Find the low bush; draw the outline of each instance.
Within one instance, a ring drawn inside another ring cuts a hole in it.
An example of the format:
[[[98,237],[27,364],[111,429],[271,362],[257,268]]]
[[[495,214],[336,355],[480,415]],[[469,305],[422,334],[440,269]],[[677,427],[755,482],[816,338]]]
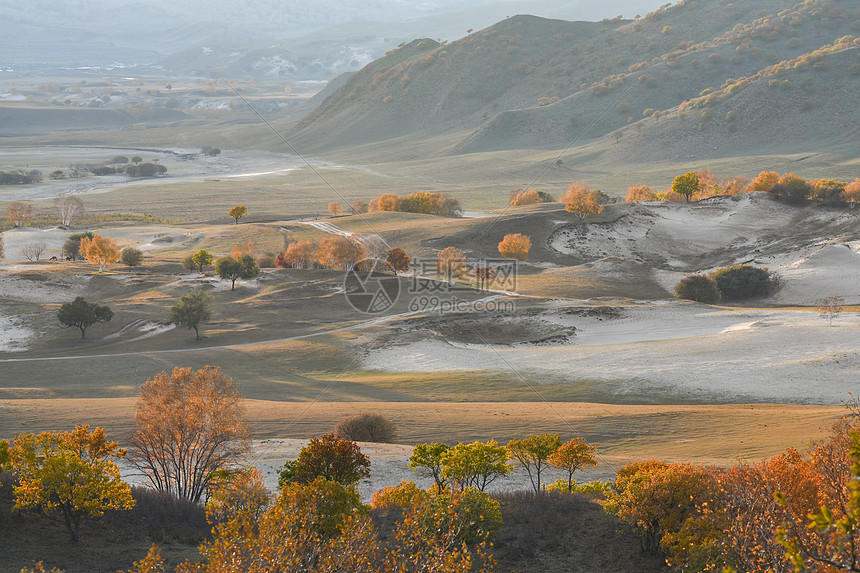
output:
[[[721,293],[715,281],[710,277],[703,275],[690,275],[681,280],[675,288],[675,294],[676,298],[694,301],[712,305],[721,299]]]
[[[382,415],[369,413],[364,413],[342,419],[335,427],[334,433],[339,436],[357,442],[392,443],[396,441],[397,429],[396,425]]]
[[[133,524],[135,531],[144,534],[147,538],[160,542],[176,542],[188,544],[197,544],[206,538],[212,528],[207,521],[204,506],[145,486],[132,486],[131,491],[136,505],[128,511],[107,513],[103,520],[104,527],[124,529]]]
[[[605,494],[611,490],[612,482],[604,482],[597,480],[581,484],[575,483],[571,492],[568,491],[568,481],[562,477],[550,484],[546,485],[544,491],[548,492],[571,493],[594,494]]]
[[[766,268],[760,268],[749,265],[737,265],[719,269],[710,275],[710,279],[715,282],[724,300],[738,300],[764,296],[771,293],[775,287],[775,279]]]

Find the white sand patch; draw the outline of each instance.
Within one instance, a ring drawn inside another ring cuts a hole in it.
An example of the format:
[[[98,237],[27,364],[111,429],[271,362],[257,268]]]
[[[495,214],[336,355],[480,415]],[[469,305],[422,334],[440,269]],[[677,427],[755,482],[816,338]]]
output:
[[[55,255],[58,259],[62,258],[62,246],[70,234],[67,230],[55,228],[45,230],[25,227],[5,231],[2,235],[4,245],[5,261],[10,262],[24,262],[28,260],[23,251],[27,248],[38,245],[44,249],[39,259],[46,261]]]
[[[856,378],[860,368],[860,316],[854,313],[842,313],[830,328],[815,312],[770,310],[723,311],[696,305],[677,305],[645,308],[640,312],[626,308],[627,318],[579,325],[574,345],[549,347],[513,348],[455,347],[443,341],[432,339],[380,348],[364,358],[364,368],[394,372],[433,372],[481,370],[508,371],[513,367],[536,383],[590,380],[607,380],[607,390],[622,398],[625,394],[652,395],[655,400],[666,398],[723,403],[765,402],[839,405],[852,392],[856,392]]]
[[[717,197],[692,204],[642,202],[622,207],[618,219],[610,222],[560,226],[549,238],[549,246],[561,253],[575,256],[587,261],[608,257],[616,257],[627,260],[652,262],[659,266],[695,271],[701,268],[701,261],[706,258],[718,259],[721,265],[735,264],[752,258],[794,249],[801,244],[807,244],[811,235],[820,240],[837,233],[844,233],[855,224],[860,214],[844,210],[827,210],[786,205],[762,193],[753,193],[727,197]]]
[[[846,304],[860,304],[860,255],[857,251],[857,243],[851,244],[831,244],[825,245],[807,255],[771,268],[780,276],[782,287],[773,298],[776,303],[813,305],[822,299],[831,296],[842,296]]]
[[[21,320],[15,317],[0,315],[0,352],[22,352],[27,350],[29,343],[35,335],[34,331],[23,326]]]
[[[156,336],[175,329],[176,325],[171,323],[146,322],[136,327],[142,334],[130,340],[132,341],[136,341]]]
[[[37,303],[62,303],[74,301],[75,297],[85,295],[88,283],[92,276],[80,275],[74,277],[75,283],[63,282],[63,278],[58,276],[52,276],[49,281],[29,280],[10,273],[0,275],[0,300]]]

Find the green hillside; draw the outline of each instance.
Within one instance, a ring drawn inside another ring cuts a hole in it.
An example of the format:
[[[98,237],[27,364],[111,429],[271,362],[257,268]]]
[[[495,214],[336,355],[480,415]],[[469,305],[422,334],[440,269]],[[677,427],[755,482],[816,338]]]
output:
[[[832,122],[850,126],[856,111],[845,96],[860,87],[856,44],[852,35],[860,24],[860,7],[842,0],[809,0],[797,5],[791,0],[728,3],[705,0],[681,2],[632,21],[616,19],[599,22],[570,22],[518,15],[448,45],[425,39],[413,42],[357,72],[298,125],[296,137],[303,147],[319,150],[400,138],[428,137],[444,133],[463,133],[452,147],[437,150],[441,154],[562,146],[577,138],[590,140],[604,136],[662,146],[667,138],[684,151],[694,141],[704,141],[722,124],[726,133],[755,134],[755,141],[777,148],[795,143],[789,138],[774,138],[774,133],[802,133],[804,142],[834,142]],[[697,97],[717,92],[721,101],[706,102],[713,108],[703,119],[704,105]],[[658,122],[675,113],[682,106],[682,122]],[[739,108],[725,120],[732,105]],[[827,54],[815,52],[828,45]],[[828,114],[837,120],[821,121]]]

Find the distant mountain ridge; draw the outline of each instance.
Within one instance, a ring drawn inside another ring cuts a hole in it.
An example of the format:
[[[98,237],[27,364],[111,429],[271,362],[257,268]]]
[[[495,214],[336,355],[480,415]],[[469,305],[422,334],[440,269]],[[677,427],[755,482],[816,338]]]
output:
[[[430,39],[413,42],[358,71],[300,123],[294,136],[301,145],[317,150],[403,138],[463,132],[460,142],[446,153],[563,146],[578,137],[585,141],[610,135],[619,143],[617,152],[679,157],[729,146],[768,147],[835,144],[834,132],[852,133],[860,118],[854,96],[860,88],[860,43],[851,35],[860,33],[860,6],[840,0],[766,0],[733,4],[702,0],[668,5],[637,20],[607,20],[600,22],[571,22],[524,16],[513,17],[444,46]]]
[[[119,3],[109,0],[26,1],[0,0],[0,66],[16,67],[22,71],[81,67],[135,66],[157,64],[153,72],[179,75],[286,78],[292,80],[323,79],[347,71],[355,71],[401,43],[423,35],[450,38],[462,37],[469,27],[483,27],[526,7],[543,14],[575,14],[581,18],[600,18],[615,10],[632,12],[656,4],[660,0],[608,0],[596,6],[586,0],[506,0],[435,0],[431,2],[404,2],[396,0],[260,0],[250,3],[227,0],[141,0],[135,3]]]

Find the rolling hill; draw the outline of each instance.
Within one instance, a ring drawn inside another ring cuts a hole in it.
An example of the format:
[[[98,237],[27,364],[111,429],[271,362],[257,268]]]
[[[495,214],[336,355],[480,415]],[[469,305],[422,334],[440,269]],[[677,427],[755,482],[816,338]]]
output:
[[[639,19],[572,22],[525,16],[515,16],[452,43],[417,40],[372,63],[354,75],[298,124],[295,138],[305,148],[320,150],[398,139],[398,145],[444,133],[459,134],[453,147],[438,150],[439,155],[512,149],[559,148],[575,140],[592,140],[610,135],[620,144],[611,153],[645,161],[652,157],[711,156],[720,153],[765,149],[772,153],[812,146],[837,146],[849,140],[850,132],[838,137],[833,135],[856,123],[857,111],[849,96],[860,87],[860,43],[854,42],[860,9],[842,0],[812,0],[795,5],[793,0],[772,0],[735,4],[704,0],[668,5]]]

